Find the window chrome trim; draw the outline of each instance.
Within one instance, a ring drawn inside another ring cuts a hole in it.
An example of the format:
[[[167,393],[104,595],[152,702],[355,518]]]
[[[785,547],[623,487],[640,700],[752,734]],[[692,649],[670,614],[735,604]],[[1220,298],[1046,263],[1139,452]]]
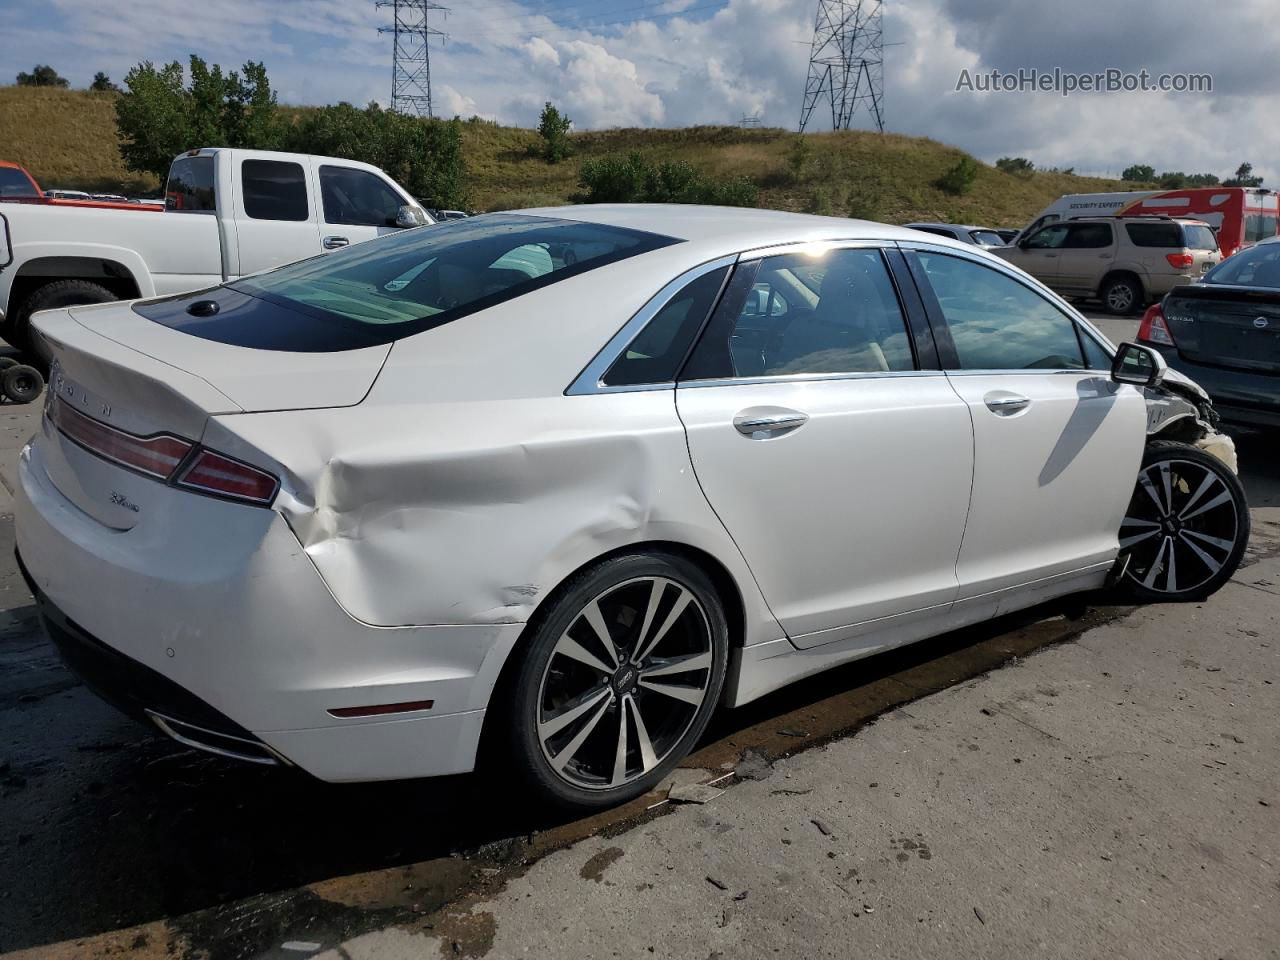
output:
[[[674,389],[674,380],[657,383],[607,386],[601,380],[622,353],[661,309],[689,283],[708,273],[734,265],[738,260],[740,255],[734,254],[706,262],[685,272],[668,283],[643,306],[606,344],[566,389],[563,395],[576,396],[612,393],[639,392]]]
[[[1109,372],[1090,368],[1000,368],[996,369],[959,369],[944,371],[949,376],[988,376],[1011,375],[1031,376],[1046,375],[1064,375],[1071,374],[1083,376],[1095,376],[1105,372],[1109,377]]]
[[[889,379],[916,377],[944,377],[947,371],[914,369],[897,371],[869,371],[818,373],[804,373],[749,377],[726,377],[697,380],[683,380],[678,383],[678,389],[727,386],[762,385],[777,383],[803,383],[838,380]]]
[[[1045,298],[1054,307],[1063,313],[1109,357],[1113,359],[1116,348],[1091,322],[1062,297],[1034,277],[995,255],[979,253],[973,250],[922,241],[892,241],[897,247],[905,252],[916,250],[960,257],[996,270]],[[1013,371],[972,371],[981,373],[1017,372]]]
[[[895,244],[892,240],[873,238],[853,238],[851,239],[820,239],[800,240],[755,248],[741,252],[737,258],[741,261],[755,260],[774,256],[791,255],[804,252],[802,248],[812,248],[816,253],[836,249],[850,249],[865,248],[890,249]]]

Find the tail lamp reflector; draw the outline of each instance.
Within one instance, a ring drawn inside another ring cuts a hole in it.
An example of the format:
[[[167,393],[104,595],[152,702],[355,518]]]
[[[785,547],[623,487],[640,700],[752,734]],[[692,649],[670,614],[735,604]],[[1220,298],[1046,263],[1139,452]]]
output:
[[[51,403],[51,418],[60,431],[74,442],[98,456],[162,480],[168,479],[194,446],[190,442],[174,436],[162,434],[143,438],[121,431],[100,422],[80,412],[58,398]]]
[[[434,700],[424,700],[354,707],[330,708],[327,713],[338,718],[354,718],[384,715],[429,710],[434,706]]]

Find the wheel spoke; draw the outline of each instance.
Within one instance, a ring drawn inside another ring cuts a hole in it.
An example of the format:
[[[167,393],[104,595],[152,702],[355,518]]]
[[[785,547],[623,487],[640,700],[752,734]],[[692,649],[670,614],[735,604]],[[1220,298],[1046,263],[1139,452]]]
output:
[[[1221,568],[1222,564],[1185,536],[1189,531],[1180,531],[1179,536],[1183,543],[1192,550],[1203,563],[1209,568],[1211,576],[1217,573]]]
[[[615,668],[609,665],[582,646],[565,632],[555,647],[554,652],[575,660],[605,674],[611,674]]]
[[[1193,537],[1197,540],[1211,545],[1229,553],[1233,549],[1234,545],[1233,541],[1210,536],[1198,531],[1184,529],[1179,532],[1184,537]]]
[[[668,581],[663,579],[655,578],[652,584],[649,600],[640,630],[636,636],[633,653],[637,652],[644,646],[645,640],[656,616]]]
[[[709,651],[663,662],[656,666],[641,669],[641,679],[683,673],[711,667],[712,655]]]
[[[1155,504],[1158,512],[1160,516],[1166,516],[1168,512],[1161,500],[1155,485],[1149,475],[1145,472],[1141,475],[1139,483],[1148,493]]]
[[[1184,512],[1179,514],[1179,518],[1184,521],[1192,519],[1232,499],[1229,491],[1225,489],[1223,491],[1190,513]]]
[[[1167,540],[1168,545],[1167,554],[1167,562],[1166,591],[1170,593],[1177,593],[1176,556],[1175,542],[1172,537]]]
[[[1149,589],[1155,589],[1155,583],[1157,578],[1163,567],[1163,560],[1170,545],[1170,538],[1166,537],[1162,542],[1152,563],[1148,570],[1147,574],[1143,581],[1143,585]]]
[[[1205,476],[1199,486],[1183,507],[1180,516],[1193,507],[1206,492],[1214,486],[1218,482],[1218,478],[1211,472],[1206,471]]]
[[[692,594],[687,590],[677,585],[680,594],[662,624],[654,633],[651,639],[633,655],[633,662],[640,665],[653,651],[684,612],[692,599]]]
[[[1165,507],[1164,512],[1166,516],[1170,514],[1173,508],[1171,471],[1168,462],[1163,462],[1159,464]]]
[[[605,695],[596,699],[595,712],[566,746],[552,760],[552,764],[557,771],[562,771],[573,758],[607,711],[607,690]]]
[[[614,670],[619,664],[619,654],[602,614],[597,600],[590,603],[583,611],[583,616],[596,634],[600,641],[606,653],[612,660]]]
[[[624,702],[630,709],[636,729],[638,746],[641,756],[642,768],[641,773],[647,772],[657,765],[657,760],[651,740],[641,714],[639,707],[634,698],[628,695]]]
[[[639,682],[640,686],[646,689],[684,702],[695,706],[700,705],[706,692],[702,689],[670,684],[659,683],[643,678]]]
[[[1159,534],[1159,526],[1157,523],[1156,529],[1148,530],[1142,533],[1119,540],[1119,545],[1121,549],[1126,549]]]
[[[594,708],[603,701],[607,700],[610,695],[609,687],[603,687],[574,706],[545,721],[539,722],[539,735],[545,741],[553,736]]]
[[[618,713],[619,728],[611,786],[618,786],[626,780],[626,759],[628,746],[627,727],[628,729],[627,713],[625,703],[619,705]]]

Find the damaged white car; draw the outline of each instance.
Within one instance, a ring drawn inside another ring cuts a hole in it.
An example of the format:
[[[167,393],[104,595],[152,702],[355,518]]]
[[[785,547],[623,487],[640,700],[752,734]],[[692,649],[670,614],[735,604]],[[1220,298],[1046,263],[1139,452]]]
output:
[[[18,553],[49,632],[71,665],[105,696],[184,743],[251,761],[292,764],[332,782],[468,772],[482,750],[503,754],[537,797],[584,809],[617,803],[652,788],[695,744],[717,706],[737,706],[822,669],[1058,596],[1120,582],[1142,599],[1199,599],[1219,587],[1238,566],[1250,530],[1246,503],[1208,399],[1143,346],[1115,349],[1063,301],[1021,272],[974,247],[871,223],[761,211],[667,206],[596,206],[486,215],[396,235],[190,295],[44,312],[33,320],[55,362],[43,427],[20,456]]]

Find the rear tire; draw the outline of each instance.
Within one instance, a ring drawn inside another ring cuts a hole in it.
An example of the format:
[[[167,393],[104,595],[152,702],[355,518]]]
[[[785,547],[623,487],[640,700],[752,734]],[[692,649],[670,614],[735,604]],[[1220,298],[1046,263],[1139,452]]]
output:
[[[1101,291],[1101,298],[1108,312],[1117,315],[1129,315],[1135,313],[1143,304],[1143,292],[1141,284],[1132,277],[1120,276],[1109,279],[1105,282]]]
[[[1221,460],[1193,446],[1170,441],[1152,441],[1144,454],[1139,479],[1120,531],[1122,558],[1128,562],[1119,588],[1132,597],[1145,602],[1181,602],[1202,600],[1217,591],[1237,570],[1249,540],[1250,518],[1244,490],[1235,474]]]
[[[698,742],[719,700],[728,660],[728,627],[722,604],[710,579],[695,563],[675,554],[647,553],[611,558],[588,568],[564,584],[532,623],[508,690],[506,714],[501,720],[510,768],[548,806],[583,811],[608,808],[642,795],[658,784]]]
[[[6,339],[19,350],[27,351],[31,349],[30,317],[37,311],[70,306],[111,302],[120,299],[115,293],[101,284],[85,280],[70,279],[51,282],[38,288],[22,303],[5,333]]]
[[[44,381],[39,371],[33,367],[23,364],[15,364],[4,369],[0,376],[0,388],[8,399],[16,403],[29,403],[38,398],[44,387]]]

